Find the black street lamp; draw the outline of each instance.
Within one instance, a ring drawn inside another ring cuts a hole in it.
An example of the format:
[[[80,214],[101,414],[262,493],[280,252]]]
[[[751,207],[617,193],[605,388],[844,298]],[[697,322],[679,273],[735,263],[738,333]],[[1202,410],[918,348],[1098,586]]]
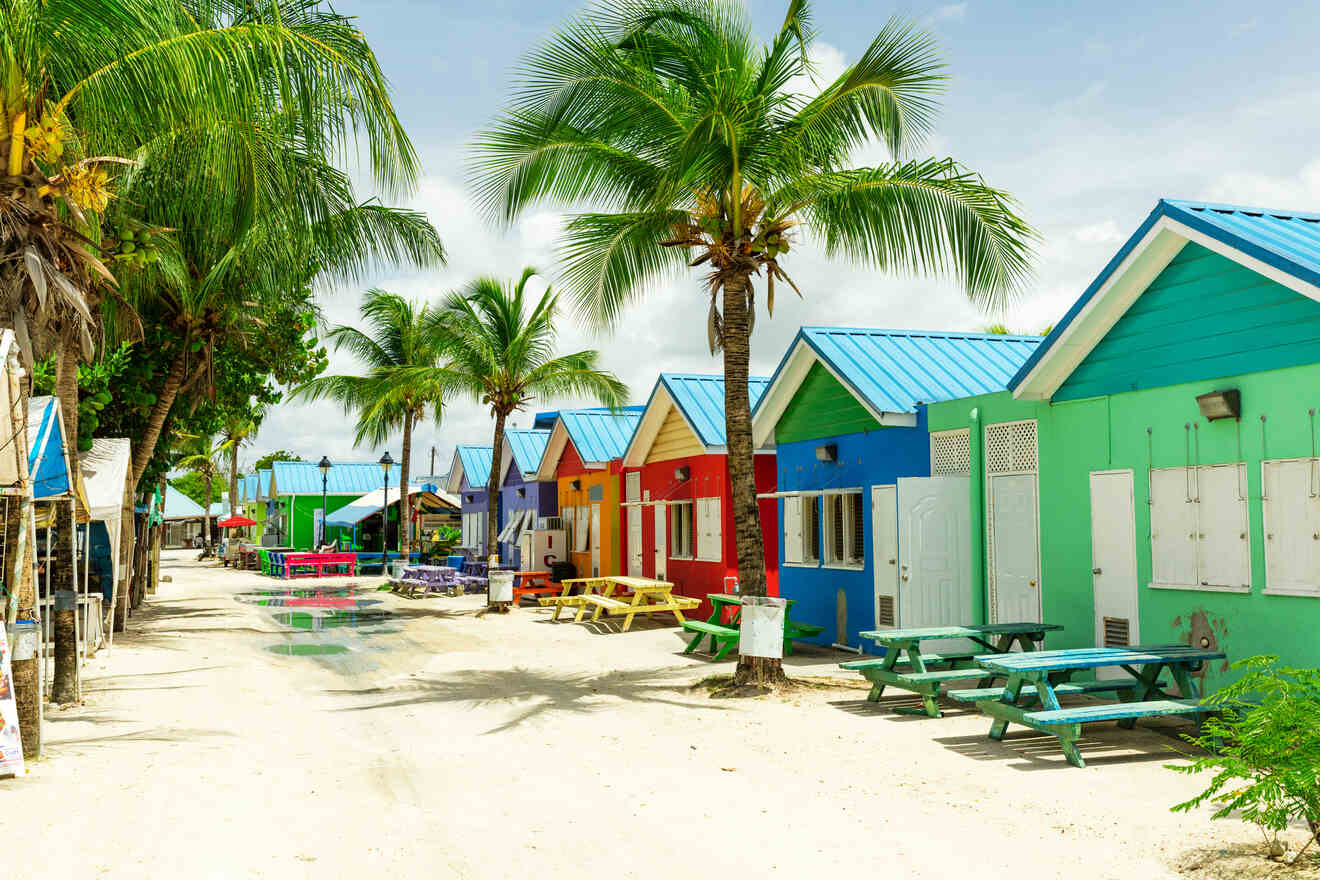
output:
[[[332,464],[327,456],[323,456],[318,465],[320,471],[322,475],[323,488],[322,523],[322,534],[320,538],[320,544],[324,546],[328,528],[327,521],[327,491],[328,475],[332,467]]]
[[[388,506],[388,480],[394,462],[387,450],[379,460],[383,475],[384,483],[384,494],[382,510],[382,571],[384,572],[387,566],[388,557],[387,552]]]

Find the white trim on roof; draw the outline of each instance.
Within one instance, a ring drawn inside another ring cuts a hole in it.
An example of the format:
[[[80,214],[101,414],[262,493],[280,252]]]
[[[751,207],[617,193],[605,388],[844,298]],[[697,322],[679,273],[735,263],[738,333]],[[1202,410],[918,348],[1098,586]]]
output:
[[[463,479],[463,468],[457,447],[455,448],[453,461],[450,470],[446,484],[446,491],[453,495],[457,495],[461,494],[461,487]]]
[[[1055,341],[1013,392],[1015,399],[1048,401],[1163,271],[1190,240],[1311,299],[1320,301],[1320,289],[1196,230],[1179,221],[1166,216],[1156,222]]]
[[[703,442],[700,434],[692,423],[688,415],[665,386],[662,379],[658,379],[656,386],[622,459],[623,467],[637,467],[643,465],[652,448],[660,430],[672,409],[677,411],[698,445],[702,446],[704,453],[709,454],[724,447],[712,447]]]

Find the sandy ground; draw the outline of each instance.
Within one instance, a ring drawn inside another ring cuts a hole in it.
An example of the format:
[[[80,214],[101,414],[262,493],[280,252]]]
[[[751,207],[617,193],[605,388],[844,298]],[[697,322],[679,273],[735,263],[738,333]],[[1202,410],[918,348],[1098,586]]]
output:
[[[381,579],[318,581],[320,587],[356,585],[365,626],[306,630],[294,626],[323,611],[254,605],[252,592],[287,586],[256,574],[232,572],[167,555],[169,582],[130,623],[132,631],[88,664],[85,704],[49,712],[46,755],[23,779],[0,782],[7,837],[35,855],[30,866],[49,877],[310,878],[749,877],[804,876],[1157,878],[1239,876],[1232,864],[1257,865],[1258,834],[1245,824],[1171,814],[1166,807],[1195,793],[1197,781],[1163,769],[1175,741],[1169,731],[1096,726],[1083,749],[1089,768],[1069,768],[1052,740],[1022,731],[994,744],[984,717],[954,708],[938,721],[895,715],[891,708],[908,700],[867,703],[861,685],[811,688],[788,697],[719,700],[690,685],[733,666],[683,654],[676,629],[644,624],[627,634],[588,624],[551,623],[539,608],[477,619],[478,598],[409,600],[372,590]],[[813,649],[789,660],[793,674],[851,683],[835,666],[846,655]]]

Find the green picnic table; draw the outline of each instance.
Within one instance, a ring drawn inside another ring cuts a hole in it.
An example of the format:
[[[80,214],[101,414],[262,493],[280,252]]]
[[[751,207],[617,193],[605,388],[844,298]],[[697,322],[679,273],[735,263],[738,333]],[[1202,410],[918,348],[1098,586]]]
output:
[[[1098,648],[1043,651],[1030,654],[984,655],[975,658],[980,668],[1007,681],[1003,687],[950,692],[950,698],[976,704],[977,708],[994,719],[988,736],[1000,741],[1011,722],[1056,736],[1070,764],[1080,768],[1086,766],[1077,748],[1083,722],[1113,721],[1130,730],[1141,717],[1191,715],[1197,723],[1214,710],[1201,703],[1192,676],[1205,662],[1225,658],[1225,653],[1178,644],[1149,647]],[[1062,708],[1059,695],[1113,691],[1120,702]],[[1073,683],[1071,679],[1075,674],[1107,667],[1120,667],[1132,677]],[[1164,692],[1162,677],[1167,671],[1180,690],[1177,699]]]
[[[924,714],[930,717],[943,717],[938,702],[942,686],[949,681],[980,677],[982,686],[990,685],[994,676],[981,673],[974,661],[981,651],[923,653],[920,646],[923,641],[967,639],[996,654],[1008,653],[1016,644],[1025,652],[1035,652],[1037,643],[1044,640],[1046,632],[1062,630],[1059,625],[1028,622],[943,626],[861,632],[860,636],[885,648],[885,657],[843,662],[840,668],[861,673],[873,685],[867,697],[868,701],[878,701],[888,685],[919,694],[924,702],[921,709],[896,708],[896,712],[907,714]]]
[[[691,653],[696,650],[704,638],[709,638],[709,651],[714,655],[713,660],[722,660],[739,645],[740,637],[739,621],[741,610],[741,594],[708,594],[707,598],[712,603],[713,611],[706,621],[683,621],[683,630],[696,633],[682,653]],[[792,640],[818,635],[824,627],[790,620],[789,613],[796,600],[786,599],[784,645],[784,653],[786,657],[793,653]],[[725,609],[732,609],[731,620],[725,622]]]

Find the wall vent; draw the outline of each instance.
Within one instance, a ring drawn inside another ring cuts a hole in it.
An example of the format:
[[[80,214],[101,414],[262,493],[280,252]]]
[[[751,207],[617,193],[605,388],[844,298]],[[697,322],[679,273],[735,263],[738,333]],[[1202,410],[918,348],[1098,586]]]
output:
[[[878,626],[891,627],[896,626],[896,605],[894,596],[886,596],[882,595],[877,597],[878,609]]]
[[[551,530],[564,530],[565,528],[563,517],[554,516],[556,517],[539,517],[537,529],[542,531]]]
[[[951,430],[931,433],[931,475],[970,475],[970,437],[968,429]]]
[[[1037,449],[1036,422],[1032,420],[987,425],[985,429],[985,469],[988,474],[1018,473],[1035,473],[1037,469]]]
[[[1104,642],[1103,647],[1109,648],[1114,647],[1126,647],[1130,645],[1130,620],[1126,618],[1103,617],[1103,632]]]

